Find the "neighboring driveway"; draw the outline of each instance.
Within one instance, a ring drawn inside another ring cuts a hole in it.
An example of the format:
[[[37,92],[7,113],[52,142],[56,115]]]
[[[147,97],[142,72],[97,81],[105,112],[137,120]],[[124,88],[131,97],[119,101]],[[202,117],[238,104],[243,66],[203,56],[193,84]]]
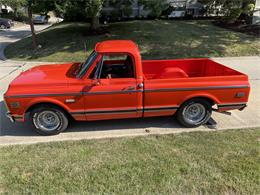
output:
[[[4,55],[4,50],[7,45],[13,42],[20,40],[20,39],[28,36],[31,34],[31,30],[29,25],[25,25],[15,28],[11,29],[7,29],[0,31],[0,60],[6,60],[5,56]],[[45,29],[52,25],[50,24],[45,24],[43,25],[35,25],[35,29],[36,33]]]
[[[168,134],[192,131],[209,131],[214,130],[206,126],[190,129],[181,127],[173,117],[164,117],[140,119],[110,120],[110,121],[82,122],[73,122],[69,127],[67,131],[55,136],[51,136],[47,137],[38,135],[30,130],[30,126],[26,123],[11,123],[5,116],[6,109],[2,100],[2,96],[11,80],[20,73],[22,69],[27,69],[41,63],[33,62],[25,62],[7,61],[0,63],[0,81],[1,85],[0,92],[0,105],[1,109],[0,116],[0,145],[21,144],[26,144],[42,142],[57,141],[70,140],[93,139],[121,137],[134,136],[142,136],[152,134]],[[252,127],[260,127],[260,57],[237,57],[232,58],[215,58],[215,60],[226,65],[249,75],[250,83],[252,88],[248,105],[246,109],[242,111],[232,111],[232,115],[230,116],[218,113],[213,113],[213,118],[217,123],[216,130],[217,130]]]

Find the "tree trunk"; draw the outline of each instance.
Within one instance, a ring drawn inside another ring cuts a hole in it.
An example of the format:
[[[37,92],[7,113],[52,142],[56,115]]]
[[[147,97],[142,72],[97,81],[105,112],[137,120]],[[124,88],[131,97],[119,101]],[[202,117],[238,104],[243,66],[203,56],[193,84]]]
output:
[[[91,20],[91,27],[90,25],[92,31],[93,30],[97,30],[99,27],[100,26],[99,22],[99,18],[97,17],[92,17]]]
[[[17,8],[14,8],[14,16],[16,20],[18,19]]]
[[[34,26],[32,15],[32,7],[30,3],[28,6],[28,12],[29,22],[31,30],[32,38],[32,45],[35,50],[37,47],[37,43],[35,31]]]

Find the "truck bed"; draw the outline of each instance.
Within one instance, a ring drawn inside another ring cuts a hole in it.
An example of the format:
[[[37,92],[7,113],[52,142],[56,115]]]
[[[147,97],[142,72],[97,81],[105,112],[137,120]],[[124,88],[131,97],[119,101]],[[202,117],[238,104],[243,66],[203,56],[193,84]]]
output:
[[[237,71],[227,67],[209,59],[181,59],[179,60],[146,60],[142,61],[143,71],[144,76],[146,80],[157,79],[169,79],[180,78],[201,77],[232,76],[239,75],[243,75],[243,74]]]

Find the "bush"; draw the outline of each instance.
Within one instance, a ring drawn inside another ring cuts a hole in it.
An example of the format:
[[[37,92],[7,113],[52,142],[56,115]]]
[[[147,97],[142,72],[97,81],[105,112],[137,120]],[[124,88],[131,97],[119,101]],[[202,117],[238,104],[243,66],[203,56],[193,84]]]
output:
[[[16,15],[14,12],[4,13],[0,14],[0,17],[5,18],[11,19],[17,21],[23,22],[27,22],[28,21],[28,17],[26,13],[21,11],[17,11]]]
[[[238,19],[242,12],[242,9],[238,8],[233,8],[232,10],[231,8],[228,15],[224,17],[224,21],[228,23],[230,23],[234,22]]]
[[[67,21],[72,21],[70,22],[77,21],[86,21],[85,7],[85,3],[80,1],[68,1],[66,5],[65,3],[64,10],[64,19]]]
[[[131,6],[123,6],[122,9],[123,15],[127,17],[130,17],[133,12],[133,10]]]
[[[120,10],[116,9],[112,10],[110,13],[110,17],[111,21],[117,21],[121,19],[121,14]]]
[[[22,22],[27,22],[28,20],[28,16],[25,12],[19,11],[17,11],[17,16],[15,16],[15,20]]]

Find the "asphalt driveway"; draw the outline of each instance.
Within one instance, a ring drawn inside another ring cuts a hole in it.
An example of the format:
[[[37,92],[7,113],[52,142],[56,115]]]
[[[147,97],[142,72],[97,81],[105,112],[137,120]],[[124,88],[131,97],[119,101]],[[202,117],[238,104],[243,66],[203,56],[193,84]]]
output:
[[[0,60],[6,60],[5,56],[4,55],[4,50],[7,45],[11,43],[19,40],[22,38],[29,36],[31,33],[30,26],[28,25],[24,25],[16,28],[7,29],[3,30],[0,31]],[[45,29],[52,25],[51,24],[50,22],[49,24],[39,25],[35,25],[35,29],[36,33]]]
[[[190,129],[181,127],[174,117],[163,117],[140,119],[110,120],[110,121],[82,122],[75,122],[71,123],[67,131],[55,136],[40,136],[32,131],[27,123],[11,123],[5,116],[6,109],[3,102],[2,96],[11,80],[19,74],[24,69],[26,69],[42,63],[32,62],[25,62],[5,61],[0,62],[0,81],[1,85],[0,92],[0,145],[23,144],[54,141],[90,139],[110,138],[132,136],[142,136],[150,134],[167,134],[194,131],[207,131],[252,127],[260,127],[260,57],[251,57],[217,58],[215,60],[226,65],[249,75],[250,83],[252,88],[249,101],[248,106],[244,111],[232,111],[232,115],[230,116],[214,112],[212,117],[217,123],[217,125],[213,130],[211,126],[204,126]]]

